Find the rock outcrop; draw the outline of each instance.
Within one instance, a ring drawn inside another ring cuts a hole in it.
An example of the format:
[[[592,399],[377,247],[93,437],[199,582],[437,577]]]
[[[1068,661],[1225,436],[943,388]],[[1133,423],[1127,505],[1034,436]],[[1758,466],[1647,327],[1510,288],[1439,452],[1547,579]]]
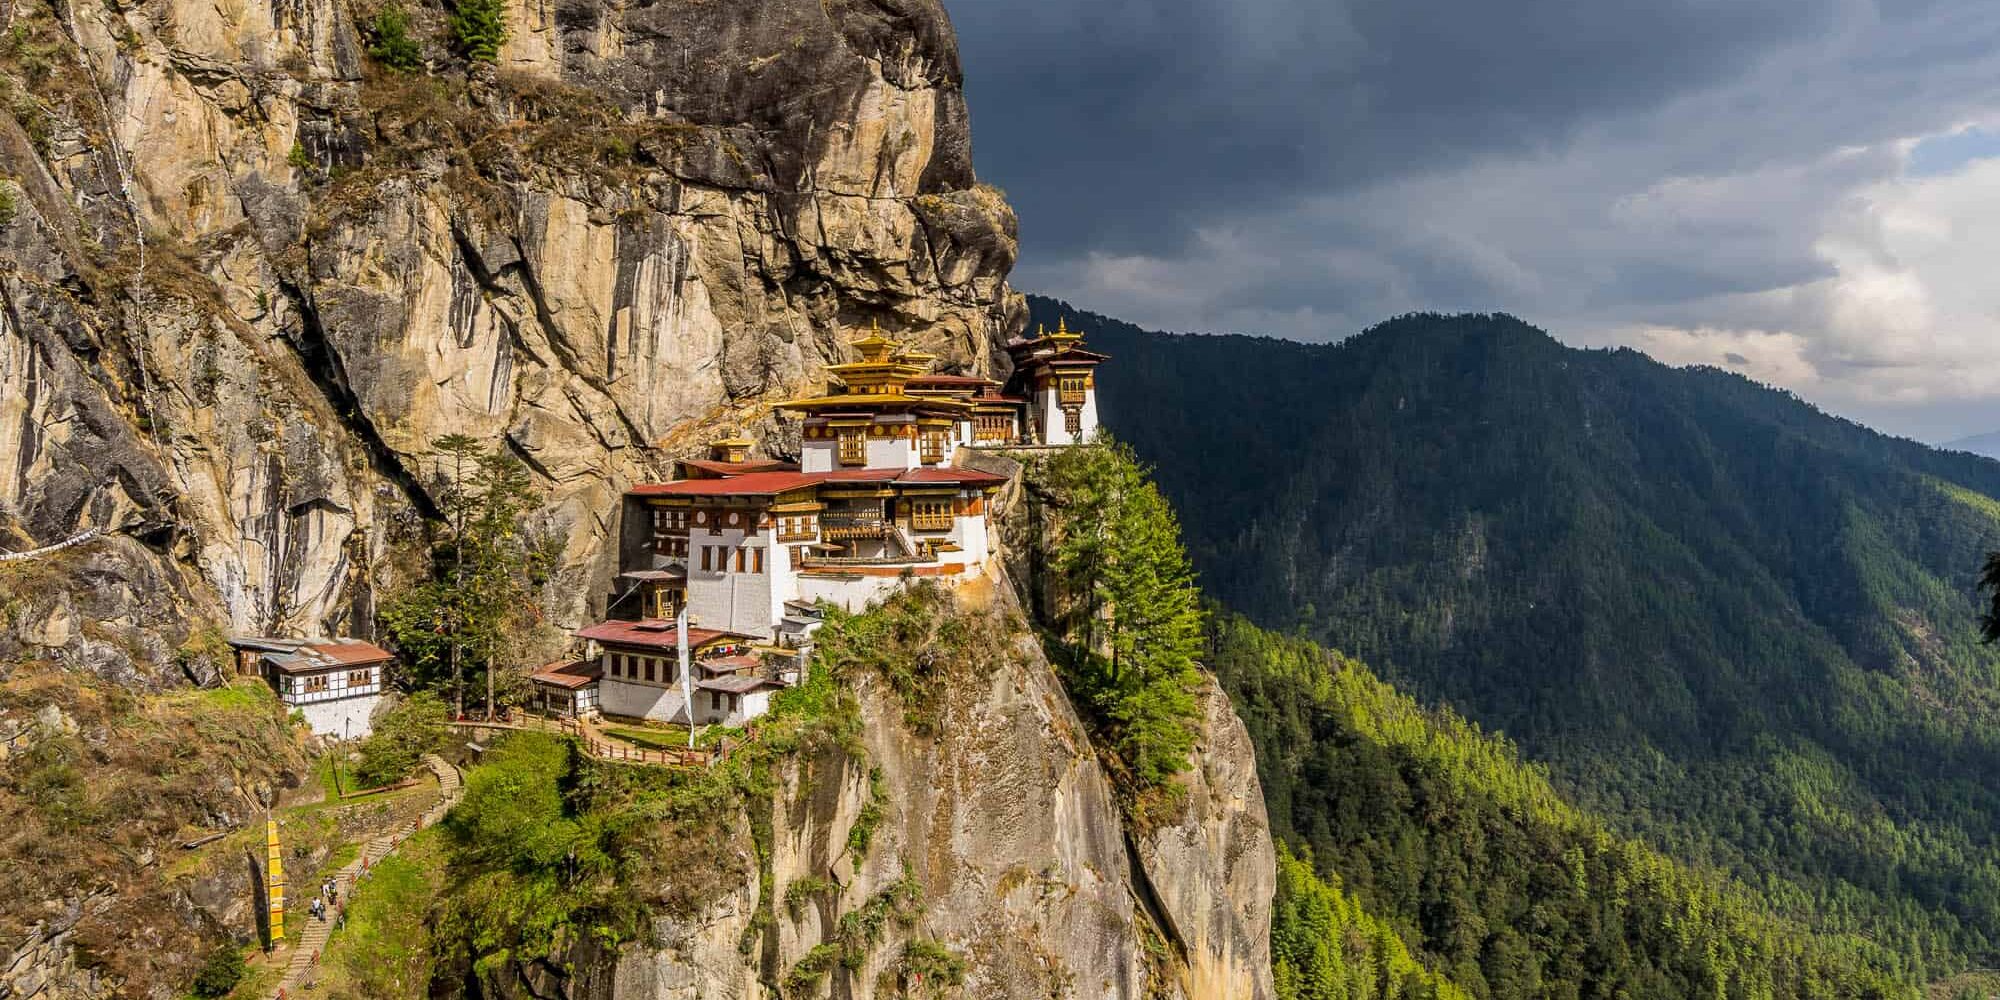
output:
[[[509,998],[561,997],[565,1000],[754,1000],[773,995],[864,1000],[902,996],[957,996],[975,1000],[1114,1000],[1148,998],[1268,1000],[1272,993],[1268,953],[1275,860],[1247,734],[1216,687],[1207,688],[1203,743],[1184,809],[1176,821],[1143,833],[1131,831],[1110,776],[1031,630],[1002,583],[992,611],[969,611],[963,625],[1006,647],[978,664],[942,664],[935,678],[942,703],[922,730],[909,724],[909,706],[888,682],[870,673],[845,678],[859,703],[858,746],[813,752],[780,768],[768,808],[767,863],[760,865],[753,818],[741,816],[711,848],[702,872],[722,879],[690,914],[656,919],[651,938],[607,954],[583,944],[572,954],[535,960],[500,981]],[[922,981],[927,946],[963,962],[962,982],[949,989]]]
[[[796,446],[797,427],[769,408],[844,358],[849,331],[875,322],[962,372],[996,374],[1025,310],[1005,282],[1017,248],[1011,209],[974,176],[956,46],[939,0],[509,1],[510,36],[494,66],[470,66],[447,49],[443,4],[405,3],[427,66],[397,73],[367,56],[377,0],[156,0],[123,6],[13,0],[0,17],[0,553],[88,539],[55,558],[4,564],[0,660],[50,659],[136,689],[177,684],[181,650],[202,622],[242,631],[372,633],[376,598],[409,577],[437,498],[431,441],[461,433],[504,447],[531,468],[548,500],[536,516],[566,541],[553,617],[573,624],[603,604],[619,495],[727,429],[749,432],[779,455]],[[1266,997],[1271,852],[1247,740],[1215,694],[1187,812],[1178,823],[1128,834],[1108,776],[1025,624],[1006,669],[964,680],[938,734],[918,736],[902,724],[893,693],[863,684],[865,754],[825,754],[780,777],[767,865],[758,863],[747,825],[727,845],[751,875],[705,896],[695,915],[660,920],[656,943],[520,969],[534,995],[607,998],[762,997],[834,934],[837,918],[904,890],[922,894],[923,916],[827,974],[845,998],[888,996],[909,985],[908,944],[934,940],[966,962],[964,997]],[[75,965],[72,921],[50,920],[8,958],[13,996],[88,996],[127,988]],[[820,878],[829,888],[785,903],[788,888]],[[878,824],[864,852],[849,850],[856,824]],[[93,899],[51,903],[82,921]]]
[[[1018,326],[1022,307],[1004,283],[1016,250],[1011,210],[974,178],[955,42],[936,0],[509,4],[510,37],[495,67],[469,67],[448,52],[441,7],[409,7],[430,70],[399,74],[364,56],[374,3],[321,0],[104,7],[24,0],[5,9],[11,39],[0,131],[6,221],[0,239],[0,549],[31,549],[98,527],[144,541],[161,567],[237,629],[365,631],[375,593],[394,582],[419,518],[431,509],[430,440],[454,432],[501,444],[532,466],[549,498],[542,517],[566,538],[563,620],[579,619],[609,583],[602,542],[624,486],[665,472],[715,429],[746,428],[782,451],[791,437],[767,405],[814,380],[855,326],[878,322],[969,372],[992,369],[995,341]]]

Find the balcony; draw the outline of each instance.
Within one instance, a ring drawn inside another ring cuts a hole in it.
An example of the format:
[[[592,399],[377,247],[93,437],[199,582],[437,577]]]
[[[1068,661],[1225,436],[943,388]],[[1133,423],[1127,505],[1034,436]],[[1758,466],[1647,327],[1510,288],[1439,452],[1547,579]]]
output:
[[[885,538],[891,524],[878,513],[856,514],[823,514],[820,519],[821,535],[828,541],[869,540]]]

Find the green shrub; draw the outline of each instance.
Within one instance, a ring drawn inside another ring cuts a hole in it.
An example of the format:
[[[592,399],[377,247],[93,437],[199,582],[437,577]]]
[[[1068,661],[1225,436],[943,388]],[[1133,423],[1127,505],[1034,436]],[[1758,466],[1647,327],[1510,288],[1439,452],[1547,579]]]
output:
[[[411,72],[421,69],[423,64],[421,45],[410,34],[411,22],[407,11],[398,3],[392,2],[377,12],[370,26],[371,41],[367,50],[370,56],[387,66],[398,71]]]
[[[938,942],[928,939],[913,939],[906,944],[899,971],[904,991],[912,995],[932,994],[962,985],[967,968],[967,962]]]
[[[242,980],[248,971],[241,950],[232,944],[223,944],[209,953],[196,975],[191,988],[194,995],[205,1000],[213,1000],[229,995]]]
[[[419,765],[424,754],[436,752],[449,744],[451,733],[446,705],[436,696],[426,692],[412,695],[402,700],[377,723],[372,734],[361,744],[360,759],[354,770],[355,779],[364,787],[374,787],[398,781],[410,775]]]
[[[458,0],[450,17],[450,27],[454,45],[468,60],[476,62],[494,62],[501,47],[508,37],[504,0]]]

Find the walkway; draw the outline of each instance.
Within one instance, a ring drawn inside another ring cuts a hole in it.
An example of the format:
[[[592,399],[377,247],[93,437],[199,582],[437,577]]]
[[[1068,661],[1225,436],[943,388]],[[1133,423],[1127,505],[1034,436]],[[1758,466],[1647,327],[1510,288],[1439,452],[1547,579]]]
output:
[[[580,725],[572,719],[548,719],[537,716],[516,716],[507,721],[460,720],[451,724],[461,728],[478,731],[545,731],[575,738],[580,746],[594,758],[610,762],[684,768],[706,768],[726,755],[728,748],[654,749],[636,746],[612,736],[587,723]]]
[[[324,920],[313,919],[302,908],[288,917],[304,928],[295,941],[288,967],[271,997],[281,1000],[295,993],[301,984],[311,990],[322,951],[353,893],[357,877],[391,854],[409,837],[439,821],[460,798],[462,785],[458,770],[440,757],[428,753],[422,760],[438,777],[440,800],[421,816],[365,843],[358,857],[334,874],[337,904]],[[303,902],[311,898],[300,888],[288,897]]]

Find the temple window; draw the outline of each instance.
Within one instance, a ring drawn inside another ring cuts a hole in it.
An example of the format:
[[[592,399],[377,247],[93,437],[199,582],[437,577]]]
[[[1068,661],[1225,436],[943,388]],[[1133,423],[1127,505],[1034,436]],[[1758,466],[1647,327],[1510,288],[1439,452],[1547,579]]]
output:
[[[948,501],[918,500],[910,503],[912,529],[930,531],[943,531],[951,529],[953,522],[952,504]]]
[[[838,435],[838,461],[844,465],[860,465],[865,463],[865,444],[859,428],[841,428]]]

